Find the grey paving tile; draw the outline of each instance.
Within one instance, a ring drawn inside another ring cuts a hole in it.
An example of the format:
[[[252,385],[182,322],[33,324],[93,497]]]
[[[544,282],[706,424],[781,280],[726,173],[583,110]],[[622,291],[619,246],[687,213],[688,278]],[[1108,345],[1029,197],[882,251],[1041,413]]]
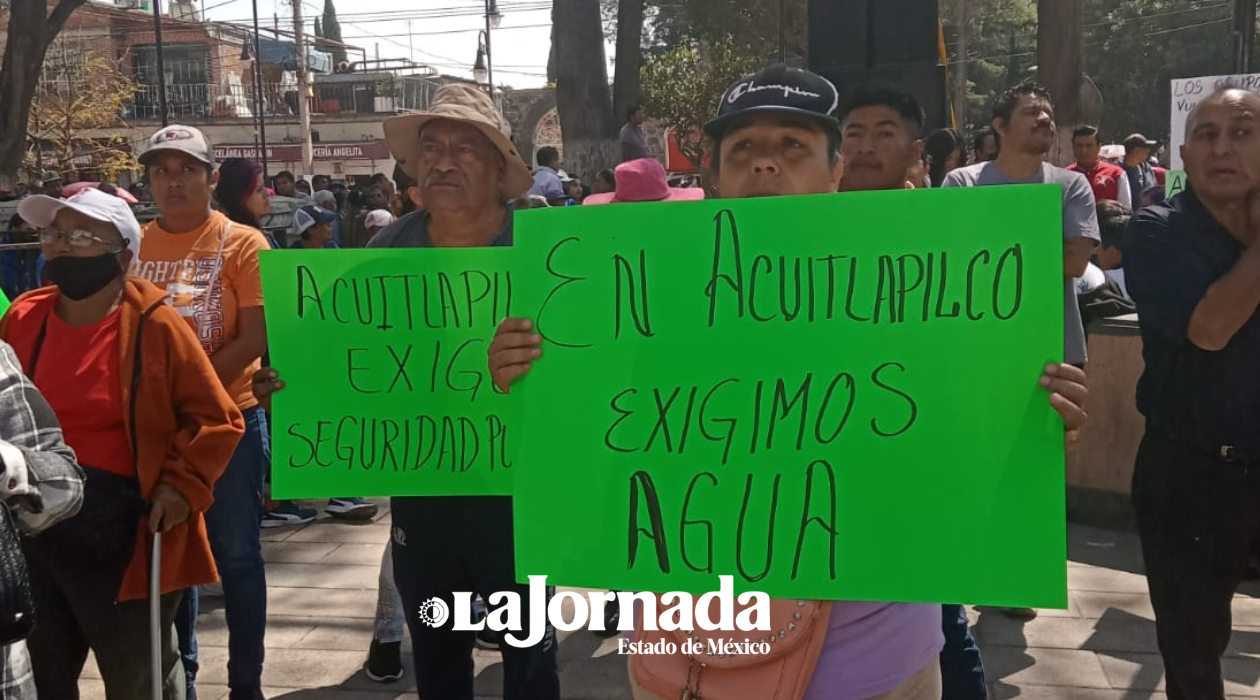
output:
[[[282,541],[280,542],[264,542],[262,547],[264,559],[268,564],[285,563],[312,564],[325,558],[339,547],[337,543],[301,543]]]
[[[329,519],[320,519],[306,525],[290,535],[286,541],[303,542],[373,544],[383,545],[389,540],[391,531],[389,525],[378,523],[359,524]]]
[[[358,565],[379,567],[385,547],[385,543],[377,544],[340,544],[319,562],[325,564]]]
[[[990,644],[1005,646],[1075,650],[1157,653],[1154,624],[1136,617],[1120,620],[1095,620],[1042,617],[1024,624],[999,615],[985,616],[974,631],[982,648]]]
[[[287,688],[263,687],[263,694],[270,700],[401,700],[418,698],[415,693],[407,693],[392,689],[391,685],[381,684],[379,690],[351,690],[340,687],[308,688]]]
[[[263,671],[263,685],[272,687],[305,688],[336,687],[360,672],[365,658],[363,652],[325,650],[283,649],[269,649]],[[198,680],[213,684],[227,683],[227,649],[213,647],[198,651],[202,658]]]
[[[1148,590],[1145,575],[1097,566],[1073,564],[1068,567],[1069,590],[1078,591],[1148,594]]]
[[[1140,690],[1164,690],[1165,678],[1162,658],[1156,654],[1119,654],[1100,656],[1103,667],[1113,687]],[[1225,658],[1222,663],[1227,695],[1239,697],[1260,697],[1260,659],[1249,657]]]
[[[1136,593],[1112,593],[1088,591],[1073,591],[1072,596],[1078,603],[1085,618],[1090,619],[1098,619],[1104,617],[1109,611],[1116,610],[1148,620],[1154,620],[1154,614],[1148,594]]]
[[[281,542],[286,541],[293,535],[302,529],[303,526],[281,526],[283,527],[260,528],[260,540],[263,542]]]
[[[328,564],[322,562],[313,564],[272,564],[267,567],[267,575],[268,585],[281,588],[358,589],[377,590],[379,578],[379,564],[369,566]]]
[[[1069,524],[1068,531],[1068,552],[1070,561],[1095,565],[1136,573],[1144,573],[1144,564],[1141,552],[1140,541],[1136,534],[1114,532],[1077,525]]]
[[[294,648],[323,618],[282,615],[270,611],[267,621],[265,641],[266,648],[271,649]],[[220,610],[200,615],[197,622],[197,637],[199,647],[227,647],[229,637],[224,612]]]
[[[998,645],[990,645],[981,648],[987,677],[994,682],[1000,681],[1008,685],[1022,686],[1023,684],[1107,689],[1112,687],[1095,653],[1087,651],[1052,649],[1029,649]]]
[[[366,655],[373,636],[373,620],[362,618],[334,618],[320,621],[292,646],[299,649],[359,651]]]
[[[350,589],[346,590],[334,589],[270,587],[268,591],[268,606],[269,614],[297,616],[317,616],[325,618],[347,617],[373,619],[375,614],[376,600],[376,589]]]
[[[1159,700],[1168,700],[1163,692],[1120,690],[1110,690],[1075,688],[1070,687],[1026,685],[1016,687],[998,683],[994,684],[989,700]]]

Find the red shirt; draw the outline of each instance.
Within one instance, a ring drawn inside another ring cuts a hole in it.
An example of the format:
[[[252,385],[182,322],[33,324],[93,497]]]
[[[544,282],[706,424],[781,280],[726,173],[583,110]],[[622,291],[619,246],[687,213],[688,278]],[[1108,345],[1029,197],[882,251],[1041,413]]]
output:
[[[116,310],[104,319],[88,326],[74,327],[67,325],[53,312],[48,315],[46,334],[41,348],[32,380],[48,401],[60,420],[66,444],[72,448],[82,464],[127,477],[136,475],[129,438],[125,429],[121,391],[119,340],[120,311]]]
[[[1074,163],[1066,168],[1070,171],[1082,173],[1089,182],[1094,192],[1096,201],[1109,200],[1121,201],[1120,184],[1126,173],[1122,167],[1099,160],[1091,171],[1083,171],[1078,165]]]

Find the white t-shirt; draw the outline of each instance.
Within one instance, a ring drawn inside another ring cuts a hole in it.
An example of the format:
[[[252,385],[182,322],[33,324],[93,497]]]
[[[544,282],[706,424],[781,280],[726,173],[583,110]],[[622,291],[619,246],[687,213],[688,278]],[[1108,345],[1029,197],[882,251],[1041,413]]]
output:
[[[1079,296],[1089,293],[1101,287],[1106,283],[1107,277],[1105,273],[1093,263],[1089,263],[1086,271],[1084,275],[1075,279],[1075,284],[1076,294]]]

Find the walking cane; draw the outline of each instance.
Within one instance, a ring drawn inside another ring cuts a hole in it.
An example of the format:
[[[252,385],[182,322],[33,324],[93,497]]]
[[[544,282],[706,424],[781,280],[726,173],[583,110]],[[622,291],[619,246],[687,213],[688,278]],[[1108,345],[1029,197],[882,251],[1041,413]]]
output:
[[[149,603],[150,621],[150,647],[152,687],[152,700],[162,700],[163,694],[161,652],[160,576],[161,550],[161,530],[153,534],[152,558],[150,569]]]

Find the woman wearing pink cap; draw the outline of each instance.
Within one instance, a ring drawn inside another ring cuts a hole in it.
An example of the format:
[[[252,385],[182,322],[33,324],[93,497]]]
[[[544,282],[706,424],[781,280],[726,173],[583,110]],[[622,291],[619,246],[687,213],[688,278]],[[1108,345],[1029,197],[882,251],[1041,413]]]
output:
[[[704,199],[704,190],[699,188],[673,188],[669,186],[663,165],[658,160],[651,158],[643,158],[625,162],[617,166],[615,173],[616,191],[591,195],[585,198],[584,205],[594,205],[639,202],[670,201],[687,201]]]

